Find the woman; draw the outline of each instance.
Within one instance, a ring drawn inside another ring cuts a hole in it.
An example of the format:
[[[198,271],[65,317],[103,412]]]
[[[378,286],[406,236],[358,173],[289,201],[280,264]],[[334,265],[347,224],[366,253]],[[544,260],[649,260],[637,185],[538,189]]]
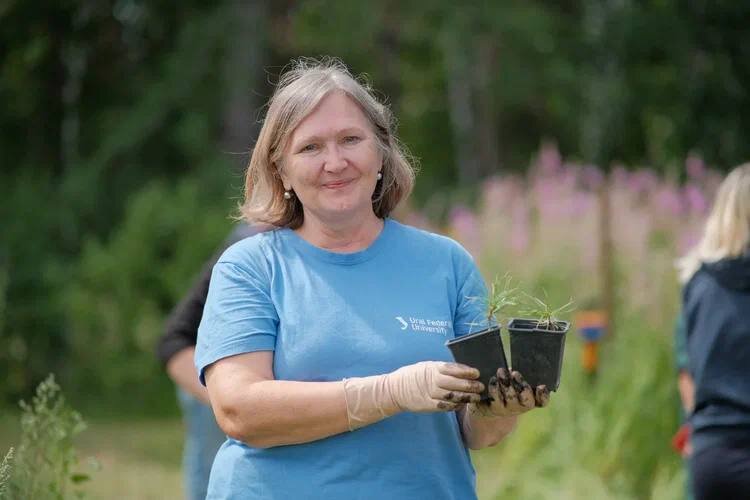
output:
[[[542,385],[533,391],[518,374],[500,371],[489,389],[494,398],[490,404],[478,404],[483,386],[475,369],[452,362],[445,340],[468,332],[483,313],[474,297],[485,295],[484,282],[468,253],[452,240],[399,224],[387,216],[411,191],[415,175],[398,142],[388,109],[375,99],[370,89],[352,78],[343,65],[334,61],[323,63],[301,62],[283,76],[274,93],[247,171],[245,204],[241,207],[244,219],[272,224],[281,228],[243,241],[229,248],[215,265],[198,337],[196,366],[207,387],[217,421],[229,437],[215,457],[207,498],[475,498],[474,473],[467,449],[494,445],[512,430],[518,414],[546,404],[550,395]]]
[[[692,454],[689,461],[693,492],[696,499],[750,499],[750,354],[750,164],[745,164],[734,169],[720,186],[714,206],[706,224],[702,240],[689,254],[678,262],[681,280],[685,284],[683,292],[683,317],[687,337],[688,365],[694,391],[691,398],[693,407],[690,417]]]

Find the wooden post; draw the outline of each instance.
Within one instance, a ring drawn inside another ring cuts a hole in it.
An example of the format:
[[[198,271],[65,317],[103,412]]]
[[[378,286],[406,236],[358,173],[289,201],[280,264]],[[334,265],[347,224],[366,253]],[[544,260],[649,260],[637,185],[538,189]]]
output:
[[[611,233],[611,226],[610,179],[609,173],[605,173],[599,192],[599,265],[599,269],[602,303],[606,315],[607,333],[608,338],[614,338],[615,328],[615,280],[613,247]]]

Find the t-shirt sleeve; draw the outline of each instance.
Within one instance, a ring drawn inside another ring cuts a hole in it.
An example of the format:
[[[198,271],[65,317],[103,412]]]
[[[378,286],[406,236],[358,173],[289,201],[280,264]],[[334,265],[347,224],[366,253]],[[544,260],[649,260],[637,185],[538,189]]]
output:
[[[480,331],[489,327],[488,321],[486,317],[486,303],[487,289],[483,278],[476,264],[470,254],[464,248],[459,248],[457,258],[457,280],[458,290],[457,305],[454,320],[454,333],[456,337],[467,334]]]
[[[204,372],[207,366],[225,357],[251,352],[274,350],[279,318],[271,299],[268,279],[263,273],[244,265],[220,260],[213,268],[210,285],[202,319],[198,331],[195,362],[201,382],[205,385]]]

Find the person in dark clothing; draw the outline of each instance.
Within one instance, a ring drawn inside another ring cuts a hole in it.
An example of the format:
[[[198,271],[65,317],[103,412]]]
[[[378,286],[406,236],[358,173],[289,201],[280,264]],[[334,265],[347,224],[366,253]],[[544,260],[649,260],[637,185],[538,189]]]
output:
[[[689,462],[695,499],[750,499],[750,163],[735,168],[721,185],[701,241],[689,254],[678,262],[683,288],[683,312],[687,339],[688,367],[694,386],[694,406],[690,416],[692,454]]]
[[[183,456],[183,479],[186,497],[191,500],[205,498],[210,469],[216,452],[226,437],[217,425],[209,402],[207,390],[200,384],[193,360],[198,328],[202,315],[208,291],[212,269],[221,254],[231,245],[266,228],[240,224],[231,233],[220,248],[204,265],[197,280],[179,303],[174,307],[165,324],[165,329],[157,344],[157,356],[165,367],[168,374],[177,386],[178,398],[186,426],[186,432]]]

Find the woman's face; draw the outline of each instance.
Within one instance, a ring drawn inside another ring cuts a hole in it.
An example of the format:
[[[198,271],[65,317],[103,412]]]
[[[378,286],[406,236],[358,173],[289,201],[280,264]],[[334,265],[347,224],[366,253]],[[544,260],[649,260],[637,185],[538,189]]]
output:
[[[373,213],[372,197],[377,181],[376,176],[382,165],[382,158],[371,124],[360,108],[344,92],[334,91],[324,97],[318,105],[294,130],[282,160],[281,175],[285,190],[293,190],[303,206],[305,219],[312,216],[322,221],[331,223],[344,222],[348,219],[359,220]]]

